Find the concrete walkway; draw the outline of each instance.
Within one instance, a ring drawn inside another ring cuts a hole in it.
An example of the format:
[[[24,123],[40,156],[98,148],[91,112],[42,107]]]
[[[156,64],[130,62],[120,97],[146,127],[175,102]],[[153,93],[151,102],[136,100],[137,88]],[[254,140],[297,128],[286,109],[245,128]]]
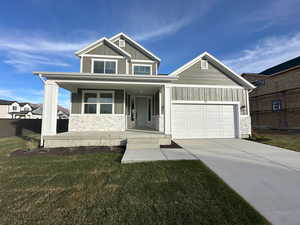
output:
[[[300,153],[258,143],[237,139],[196,139],[194,140],[176,140],[175,142],[182,146],[194,156],[202,161],[215,172],[229,185],[242,196],[274,225],[300,225]]]
[[[147,149],[143,148],[127,148],[123,157],[121,161],[121,163],[130,163],[145,162],[153,161],[174,160],[199,160],[189,152],[183,149],[184,148],[179,149],[163,148],[156,147],[158,148]]]

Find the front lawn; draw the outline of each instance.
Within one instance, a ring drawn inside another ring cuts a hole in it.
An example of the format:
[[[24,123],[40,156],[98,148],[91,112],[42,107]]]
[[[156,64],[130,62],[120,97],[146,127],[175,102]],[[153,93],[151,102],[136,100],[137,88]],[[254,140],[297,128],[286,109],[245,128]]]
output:
[[[270,224],[226,185],[200,161],[175,161],[121,165],[120,160],[122,156],[120,153],[104,153],[64,156],[36,156],[8,157],[7,154],[13,150],[21,147],[32,148],[36,141],[32,138],[12,138],[0,139],[0,224],[57,224],[61,225],[68,224],[76,224],[89,225],[102,224],[107,225],[128,224],[132,225],[139,224],[153,225],[157,224],[200,225],[247,225]]]
[[[275,146],[292,150],[299,152],[300,152],[300,134],[298,133],[292,133],[276,131],[257,131],[252,139],[250,139],[258,142]]]

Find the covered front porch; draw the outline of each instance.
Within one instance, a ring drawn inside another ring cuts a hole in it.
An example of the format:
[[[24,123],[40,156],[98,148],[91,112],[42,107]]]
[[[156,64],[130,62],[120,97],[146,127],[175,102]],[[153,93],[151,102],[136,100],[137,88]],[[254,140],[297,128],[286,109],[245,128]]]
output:
[[[125,131],[97,131],[75,132],[67,132],[61,133],[54,135],[44,136],[44,148],[67,147],[92,146],[123,146],[127,144],[128,139],[150,139],[155,140],[158,144],[163,145],[169,145],[171,142],[171,136],[157,131],[136,130],[132,129],[129,129]]]
[[[42,140],[41,144],[46,147],[50,147],[49,143],[52,142],[51,147],[65,146],[63,142],[69,142],[68,146],[115,145],[125,141],[129,135],[140,133],[139,137],[145,135],[148,137],[165,135],[170,138],[170,92],[171,88],[165,83],[156,81],[152,82],[113,81],[109,80],[101,81],[73,80],[69,79],[57,80],[48,79],[45,83],[44,110],[42,126]],[[71,108],[70,112],[68,132],[59,134],[56,133],[56,114],[58,90],[59,86],[71,92]],[[117,138],[119,140],[114,142]]]

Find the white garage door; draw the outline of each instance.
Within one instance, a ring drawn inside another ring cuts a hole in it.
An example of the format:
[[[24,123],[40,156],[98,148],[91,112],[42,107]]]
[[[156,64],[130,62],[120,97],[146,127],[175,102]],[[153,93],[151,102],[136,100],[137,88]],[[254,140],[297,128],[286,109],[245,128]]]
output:
[[[171,114],[172,121],[172,134],[173,138],[231,138],[236,137],[236,132],[235,105],[225,105],[191,104],[172,104],[172,116]]]

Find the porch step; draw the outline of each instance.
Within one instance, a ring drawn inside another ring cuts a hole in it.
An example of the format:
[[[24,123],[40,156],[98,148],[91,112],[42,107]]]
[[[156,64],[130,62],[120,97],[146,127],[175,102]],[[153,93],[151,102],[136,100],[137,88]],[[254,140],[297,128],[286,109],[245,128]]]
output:
[[[159,144],[159,139],[161,138],[151,137],[146,138],[142,137],[144,138],[128,138],[127,140],[127,144],[151,144],[149,145],[154,144]]]
[[[127,145],[126,149],[131,150],[158,150],[160,149],[160,145],[157,143],[151,143],[153,144],[149,143],[145,144],[146,143],[130,143],[132,144],[127,144]]]

